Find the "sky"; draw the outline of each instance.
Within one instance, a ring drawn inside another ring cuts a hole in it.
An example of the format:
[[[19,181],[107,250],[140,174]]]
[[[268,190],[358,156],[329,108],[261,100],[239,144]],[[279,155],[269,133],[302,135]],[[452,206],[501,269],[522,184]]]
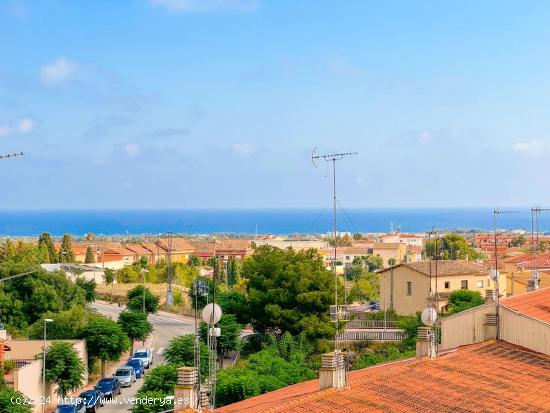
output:
[[[138,0],[114,1],[0,0],[0,153],[23,151],[27,156],[0,161],[1,209],[247,208],[325,208],[331,201],[330,165],[310,162],[311,153],[359,152],[337,164],[338,196],[342,207],[465,207],[550,204],[550,30],[550,1],[514,1],[222,0]]]

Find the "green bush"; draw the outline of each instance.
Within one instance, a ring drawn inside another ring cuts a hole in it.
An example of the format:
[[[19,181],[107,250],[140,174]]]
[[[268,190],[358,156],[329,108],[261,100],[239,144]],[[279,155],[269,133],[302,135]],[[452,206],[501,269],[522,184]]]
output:
[[[171,394],[173,391],[178,379],[177,367],[172,364],[166,364],[157,366],[149,371],[144,377],[144,383],[139,392],[160,392],[164,394]]]
[[[452,291],[449,297],[449,313],[453,314],[484,304],[484,299],[478,291],[473,291],[463,289],[465,290],[458,290]]]
[[[233,403],[252,397],[259,395],[261,393],[260,380],[257,374],[252,371],[237,367],[232,367],[220,371],[218,375],[216,389],[216,400],[218,405],[221,406]]]
[[[136,396],[137,400],[132,408],[132,413],[154,413],[163,412],[169,410],[173,405],[173,400],[166,400],[167,394],[160,392],[153,391],[145,392],[140,391]]]

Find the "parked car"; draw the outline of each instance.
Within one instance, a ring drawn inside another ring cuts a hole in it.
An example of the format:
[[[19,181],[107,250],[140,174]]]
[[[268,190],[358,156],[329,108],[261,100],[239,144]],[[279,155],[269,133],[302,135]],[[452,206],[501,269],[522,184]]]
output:
[[[145,372],[145,367],[143,362],[141,359],[137,359],[132,358],[125,364],[134,368],[136,376],[136,378],[141,378]]]
[[[120,383],[122,387],[130,387],[136,380],[136,376],[134,368],[130,366],[124,366],[126,367],[122,367],[118,368],[114,375],[114,376]]]
[[[83,401],[78,401],[77,403],[73,403],[63,404],[58,405],[55,411],[55,413],[86,413],[86,407]]]
[[[153,363],[153,355],[151,350],[147,348],[141,348],[143,349],[138,349],[134,354],[132,358],[134,359],[138,359],[142,360],[146,369],[148,369]]]
[[[380,309],[380,303],[375,301],[371,301],[369,304],[369,307],[371,311],[379,311]]]
[[[97,389],[93,389],[82,392],[79,396],[83,401],[86,407],[86,411],[94,413],[98,407],[102,407],[104,403],[104,396],[102,391]]]
[[[110,378],[105,378],[100,380],[94,388],[102,392],[106,398],[109,397],[111,398],[121,393],[121,385],[119,381],[115,376]]]

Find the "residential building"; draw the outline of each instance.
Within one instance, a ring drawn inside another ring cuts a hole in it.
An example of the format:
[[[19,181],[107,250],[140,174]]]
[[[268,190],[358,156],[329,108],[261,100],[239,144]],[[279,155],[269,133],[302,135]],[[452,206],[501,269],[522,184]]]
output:
[[[430,284],[432,293],[437,292],[439,311],[446,311],[449,295],[453,290],[466,289],[479,292],[484,296],[485,290],[494,288],[494,282],[490,279],[488,271],[482,263],[460,260],[441,260],[439,261],[425,261],[413,263],[403,263],[379,272],[380,280],[381,302],[384,308],[391,308],[392,303],[395,311],[399,314],[414,314],[418,311],[422,311],[426,306],[430,291]],[[506,295],[506,277],[500,274],[500,288],[501,294]]]
[[[420,234],[396,233],[391,233],[389,234],[385,234],[380,237],[380,242],[385,243],[401,243],[412,246],[416,246],[422,248],[423,244],[424,236]]]
[[[533,276],[533,271],[514,271],[506,274],[507,284],[506,291],[509,296],[525,293],[529,291],[529,282]],[[550,287],[550,270],[539,271],[539,287],[541,288]]]
[[[407,254],[408,248],[407,244],[398,242],[390,243],[383,242],[385,243],[375,243],[372,250],[373,255],[382,257],[384,263],[384,267],[389,267],[389,260],[394,259],[396,263],[406,262],[407,258]]]
[[[43,368],[42,358],[35,359],[35,356],[42,353],[44,342],[41,340],[6,340],[5,345],[8,350],[4,353],[5,360],[11,360],[15,362],[16,368],[8,373],[5,377],[5,381],[7,385],[19,391],[33,400],[42,400],[43,392],[42,372]],[[84,340],[63,340],[72,344],[83,364],[87,366],[87,354],[86,345]],[[56,393],[57,387],[47,384],[46,389],[46,395],[51,396],[52,404],[47,408],[54,408],[57,400]],[[36,403],[32,413],[37,413],[41,412],[41,405]],[[85,386],[88,382],[87,369],[83,376],[83,383]],[[46,346],[52,345],[52,341],[47,340]]]
[[[168,255],[173,262],[179,262],[186,263],[190,254],[194,253],[194,248],[192,244],[186,240],[176,236],[167,238],[160,238],[155,242],[159,247],[167,251],[167,257]]]

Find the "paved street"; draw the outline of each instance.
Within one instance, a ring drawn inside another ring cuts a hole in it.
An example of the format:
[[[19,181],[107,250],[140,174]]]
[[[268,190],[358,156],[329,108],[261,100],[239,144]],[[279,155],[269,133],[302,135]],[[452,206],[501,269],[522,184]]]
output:
[[[166,313],[149,315],[149,320],[153,325],[154,329],[152,335],[148,340],[154,353],[154,366],[164,362],[163,352],[171,339],[176,336],[193,333],[194,329],[193,323],[179,316]],[[142,384],[143,379],[139,379],[131,388],[124,388],[113,404],[107,404],[98,412],[105,413],[111,413],[125,411],[131,409],[131,405],[125,404],[125,400],[134,397]],[[100,313],[115,320],[118,318],[118,314],[124,309],[114,305],[96,301],[93,305]],[[136,342],[135,347],[140,347],[141,343]]]

